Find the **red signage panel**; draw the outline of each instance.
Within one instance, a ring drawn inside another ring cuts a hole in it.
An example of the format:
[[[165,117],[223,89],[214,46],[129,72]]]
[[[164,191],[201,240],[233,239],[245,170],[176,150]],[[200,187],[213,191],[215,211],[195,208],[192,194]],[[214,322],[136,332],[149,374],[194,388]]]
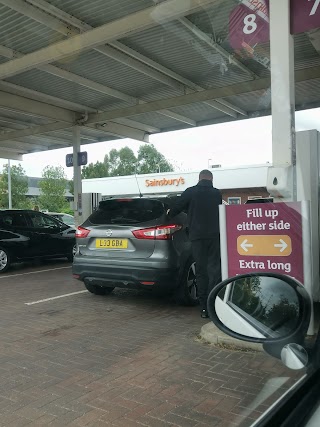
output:
[[[242,4],[238,5],[232,11],[229,17],[229,41],[232,48],[236,50],[249,46],[253,48],[255,45],[268,42],[270,39],[269,16],[269,0],[242,0]],[[291,0],[290,6],[291,8],[291,34],[296,34],[306,32],[320,27],[320,0]]]
[[[320,27],[320,0],[291,0],[291,33],[293,34],[302,33]]]
[[[270,272],[289,275],[304,283],[303,260],[302,216],[300,203],[294,203],[280,203],[256,204],[232,206],[226,206],[226,220],[228,263],[228,277],[253,272]]]
[[[260,15],[253,6],[253,9],[243,4],[241,4],[233,9],[229,18],[229,42],[233,49],[241,49],[247,45],[252,47],[259,43],[264,43],[269,41],[269,25],[268,18],[264,19],[265,14],[260,11]]]

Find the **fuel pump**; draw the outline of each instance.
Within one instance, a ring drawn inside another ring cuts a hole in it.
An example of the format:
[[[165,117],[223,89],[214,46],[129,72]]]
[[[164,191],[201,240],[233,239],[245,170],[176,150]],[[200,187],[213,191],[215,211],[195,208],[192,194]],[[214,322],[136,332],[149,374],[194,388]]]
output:
[[[83,193],[82,196],[82,221],[85,221],[93,212],[99,208],[99,204],[102,199],[102,197],[101,193]]]

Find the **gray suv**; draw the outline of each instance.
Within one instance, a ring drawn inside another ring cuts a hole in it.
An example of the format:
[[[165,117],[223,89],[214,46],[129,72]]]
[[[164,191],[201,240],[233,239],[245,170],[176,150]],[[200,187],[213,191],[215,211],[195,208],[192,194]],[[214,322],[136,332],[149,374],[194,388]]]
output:
[[[187,228],[187,215],[182,213],[172,220],[168,220],[166,212],[171,206],[176,197],[158,198],[141,198],[110,199],[101,202],[98,210],[93,213],[76,231],[77,248],[73,263],[73,276],[83,282],[89,291],[98,295],[110,294],[115,287],[140,289],[142,288],[169,293],[174,293],[179,302],[186,305],[195,305],[197,301],[195,270]]]

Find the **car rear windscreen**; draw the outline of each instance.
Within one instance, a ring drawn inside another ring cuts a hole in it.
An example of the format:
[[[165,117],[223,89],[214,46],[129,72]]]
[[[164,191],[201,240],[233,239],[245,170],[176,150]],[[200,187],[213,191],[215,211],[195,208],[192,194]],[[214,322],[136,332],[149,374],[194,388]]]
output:
[[[92,214],[89,218],[90,222],[95,225],[113,224],[124,225],[133,225],[154,220],[160,218],[165,212],[164,206],[159,200],[145,199],[116,199],[114,200],[109,200],[100,202],[99,209]]]

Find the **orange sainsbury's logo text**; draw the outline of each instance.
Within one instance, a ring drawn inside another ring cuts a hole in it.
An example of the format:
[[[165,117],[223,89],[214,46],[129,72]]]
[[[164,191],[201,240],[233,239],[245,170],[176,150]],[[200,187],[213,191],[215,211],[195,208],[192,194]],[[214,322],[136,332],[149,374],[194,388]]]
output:
[[[147,179],[145,182],[146,187],[150,187],[150,186],[154,187],[159,186],[175,186],[184,185],[185,183],[185,179],[182,177],[178,178],[168,179],[165,178],[159,179]]]

